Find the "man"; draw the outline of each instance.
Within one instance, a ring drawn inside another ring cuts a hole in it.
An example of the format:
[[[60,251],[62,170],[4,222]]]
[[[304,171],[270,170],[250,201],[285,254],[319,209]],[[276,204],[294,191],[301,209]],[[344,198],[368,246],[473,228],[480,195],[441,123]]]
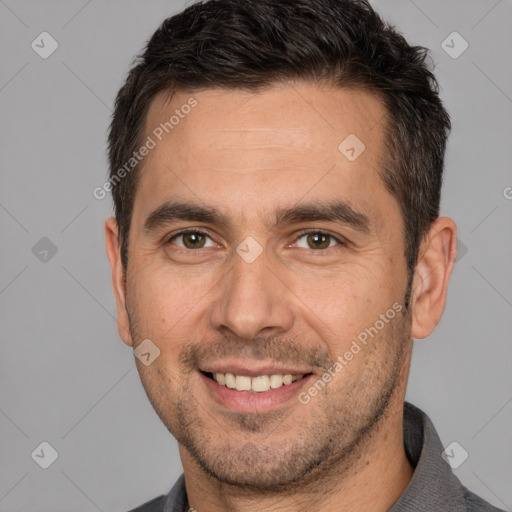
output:
[[[384,23],[365,0],[215,0],[196,4],[162,23],[118,94],[109,137],[110,177],[116,216],[106,221],[105,228],[121,339],[134,350],[141,381],[156,412],[178,442],[184,473],[169,493],[139,507],[136,511],[445,511],[498,510],[463,487],[441,455],[443,447],[428,416],[404,400],[414,338],[430,336],[442,316],[456,253],[456,226],[452,219],[438,216],[444,152],[451,121],[438,96],[436,80],[425,64],[426,49],[409,46],[401,35]]]

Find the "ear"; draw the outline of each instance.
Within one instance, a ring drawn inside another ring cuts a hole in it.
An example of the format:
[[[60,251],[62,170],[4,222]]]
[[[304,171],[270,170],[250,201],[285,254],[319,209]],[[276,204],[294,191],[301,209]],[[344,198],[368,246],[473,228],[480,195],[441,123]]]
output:
[[[432,225],[426,237],[421,244],[413,282],[412,301],[412,329],[411,334],[413,338],[422,339],[430,335],[442,317],[446,305],[448,284],[454,266],[457,253],[457,228],[455,222],[449,217],[439,217]]]
[[[117,312],[117,323],[119,334],[124,343],[129,346],[133,346],[133,341],[131,337],[130,330],[128,313],[126,307],[126,283],[125,270],[122,264],[118,234],[118,226],[115,218],[111,217],[105,221],[105,232],[106,250],[110,263],[112,280],[112,284],[115,296]]]

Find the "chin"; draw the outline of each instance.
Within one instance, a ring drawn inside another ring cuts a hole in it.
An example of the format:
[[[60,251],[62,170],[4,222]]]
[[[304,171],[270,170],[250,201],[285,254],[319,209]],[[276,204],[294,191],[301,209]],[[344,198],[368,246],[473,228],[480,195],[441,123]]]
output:
[[[279,492],[301,486],[314,477],[315,472],[327,463],[333,451],[330,436],[323,436],[318,432],[312,433],[305,425],[292,431],[286,427],[286,433],[279,427],[252,433],[246,430],[232,431],[224,436],[222,433],[203,430],[197,422],[193,427],[182,431],[179,441],[195,461],[202,471],[220,483],[258,492]]]

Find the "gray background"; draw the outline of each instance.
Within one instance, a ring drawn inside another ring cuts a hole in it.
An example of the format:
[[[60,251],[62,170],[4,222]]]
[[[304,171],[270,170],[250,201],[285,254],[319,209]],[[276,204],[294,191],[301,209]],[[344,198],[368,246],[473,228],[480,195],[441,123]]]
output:
[[[169,490],[181,471],[176,443],[151,408],[138,378],[131,350],[119,340],[115,322],[115,308],[103,238],[103,221],[111,212],[110,199],[96,200],[91,191],[105,182],[106,170],[105,141],[112,103],[133,58],[161,21],[184,7],[183,1],[56,1],[0,0],[0,136],[1,146],[0,219],[2,242],[0,249],[0,304],[1,338],[0,371],[0,511],[124,511]],[[375,0],[373,5],[404,32],[410,42],[431,47],[443,96],[454,123],[446,160],[442,213],[455,218],[463,246],[451,282],[448,304],[440,325],[430,339],[416,341],[407,399],[430,414],[445,446],[456,440],[470,455],[455,473],[467,486],[498,507],[512,510],[512,444],[510,440],[512,413],[512,271],[512,199],[512,149],[512,2],[504,0]],[[48,59],[42,59],[30,46],[42,31],[48,31],[60,46]],[[45,440],[58,451],[58,459],[44,471],[30,455]],[[440,45],[455,30],[469,43],[469,48],[455,60]],[[56,255],[40,253],[48,242],[38,242],[44,236],[57,247]]]

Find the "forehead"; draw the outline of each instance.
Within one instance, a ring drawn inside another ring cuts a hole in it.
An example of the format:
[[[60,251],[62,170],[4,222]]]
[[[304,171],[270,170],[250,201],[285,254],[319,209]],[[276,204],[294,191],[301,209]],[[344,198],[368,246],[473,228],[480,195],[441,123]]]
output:
[[[386,192],[379,177],[379,165],[384,145],[383,120],[387,111],[376,97],[365,92],[303,83],[292,85],[278,85],[258,93],[228,89],[211,89],[190,93],[160,94],[151,102],[146,121],[146,137],[151,137],[156,143],[145,159],[135,203],[145,212],[159,204],[178,197],[218,206],[225,209],[236,208],[236,212],[245,211],[256,205],[259,211],[273,208],[278,202],[284,205],[296,202],[307,195],[310,203],[316,196],[326,200],[342,197],[365,208],[370,217],[377,197],[383,198]]]
[[[336,88],[303,83],[292,85],[279,84],[259,93],[228,89],[211,89],[191,94],[180,92],[171,96],[167,93],[161,93],[152,101],[146,121],[146,133],[150,133],[170,120],[170,114],[183,110],[192,96],[198,104],[187,114],[173,120],[175,124],[169,134],[163,133],[164,138],[174,140],[173,150],[178,155],[184,154],[193,155],[200,151],[200,156],[215,156],[216,165],[224,164],[224,168],[240,170],[241,164],[230,159],[234,151],[239,159],[245,151],[249,157],[253,149],[266,148],[265,154],[285,157],[288,149],[290,157],[296,158],[299,152],[307,153],[308,158],[319,158],[327,146],[336,150],[340,142],[353,133],[368,146],[378,142],[380,123],[385,113],[383,106],[374,95],[357,90]],[[223,162],[219,162],[220,148],[226,156]]]

